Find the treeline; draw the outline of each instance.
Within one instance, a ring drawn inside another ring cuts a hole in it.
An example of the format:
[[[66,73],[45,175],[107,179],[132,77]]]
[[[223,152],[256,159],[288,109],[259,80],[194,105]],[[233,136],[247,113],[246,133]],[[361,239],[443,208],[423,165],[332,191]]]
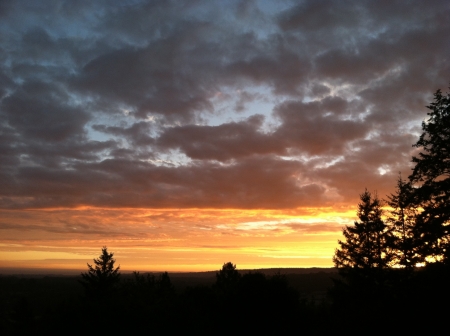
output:
[[[79,281],[83,287],[83,293],[51,304],[37,316],[26,298],[17,301],[2,322],[0,331],[2,335],[17,334],[54,334],[63,332],[67,334],[92,333],[100,333],[139,332],[157,334],[220,334],[239,333],[281,334],[327,332],[333,330],[333,323],[322,323],[331,320],[330,305],[325,299],[321,304],[302,297],[297,290],[290,286],[285,276],[279,274],[268,276],[258,272],[240,273],[230,261],[217,272],[213,284],[188,287],[181,291],[174,287],[168,273],[163,273],[158,275],[134,273],[129,276],[122,275],[118,267],[114,267],[115,260],[104,246],[101,254],[81,277]]]
[[[383,269],[397,267],[410,271],[419,265],[450,265],[450,93],[445,96],[438,90],[435,94],[435,100],[429,107],[428,119],[422,123],[422,134],[414,146],[420,149],[419,154],[411,159],[416,164],[408,180],[398,179],[395,192],[387,197],[385,202],[366,190],[360,197],[357,214],[360,220],[355,222],[353,226],[348,226],[342,231],[346,241],[339,241],[340,248],[336,250],[333,260],[336,266],[346,272],[351,269],[370,272],[374,278]],[[384,213],[383,205],[388,205],[390,210]]]
[[[399,177],[395,192],[384,201],[366,190],[361,194],[357,213],[359,220],[343,229],[343,239],[336,250],[333,260],[342,278],[336,281],[331,293],[333,304],[337,311],[352,315],[352,320],[362,325],[367,325],[377,321],[385,321],[387,311],[401,322],[401,328],[410,330],[422,326],[421,321],[430,314],[437,317],[448,312],[445,304],[450,298],[450,103],[450,94],[444,95],[438,90],[434,96],[434,100],[429,106],[428,119],[422,123],[422,133],[418,141],[412,146],[419,149],[418,154],[411,159],[415,165],[410,176],[405,180]],[[438,324],[428,323],[428,328],[435,328]],[[386,204],[389,210],[383,211]],[[382,328],[378,323],[373,326]]]

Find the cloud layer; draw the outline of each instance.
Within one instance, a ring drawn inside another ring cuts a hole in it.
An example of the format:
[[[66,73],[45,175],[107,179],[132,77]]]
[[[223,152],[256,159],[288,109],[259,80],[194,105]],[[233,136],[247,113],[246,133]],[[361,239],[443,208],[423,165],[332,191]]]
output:
[[[89,206],[109,207],[282,209],[317,206],[335,206],[354,203],[366,186],[383,196],[392,191],[398,172],[409,175],[412,152],[434,90],[446,88],[450,78],[450,4],[446,1],[388,1],[323,1],[295,2],[237,1],[117,1],[75,2],[71,1],[7,2],[1,4],[0,92],[0,207],[6,209],[47,208]]]

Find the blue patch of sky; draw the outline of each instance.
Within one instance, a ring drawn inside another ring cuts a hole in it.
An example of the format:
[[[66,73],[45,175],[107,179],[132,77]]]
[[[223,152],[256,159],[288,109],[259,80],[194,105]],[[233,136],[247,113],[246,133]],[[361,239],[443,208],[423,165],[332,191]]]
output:
[[[183,153],[178,150],[170,150],[169,152],[165,153],[158,153],[156,158],[154,158],[146,160],[148,162],[153,164],[157,166],[171,166],[173,167],[184,166],[188,165],[192,163],[192,160]]]
[[[242,121],[254,115],[262,115],[266,118],[260,131],[267,132],[272,131],[275,125],[279,123],[272,115],[274,106],[278,103],[280,98],[272,94],[269,87],[255,86],[241,89],[235,87],[223,88],[221,92],[217,92],[215,97],[211,100],[214,106],[214,113],[203,116],[206,120],[207,125],[216,126],[226,123]],[[248,94],[250,99],[241,99]]]
[[[86,129],[87,135],[90,140],[102,142],[107,141],[112,139],[114,138],[110,135],[102,132],[97,131],[91,127],[93,126],[91,125],[87,125]]]

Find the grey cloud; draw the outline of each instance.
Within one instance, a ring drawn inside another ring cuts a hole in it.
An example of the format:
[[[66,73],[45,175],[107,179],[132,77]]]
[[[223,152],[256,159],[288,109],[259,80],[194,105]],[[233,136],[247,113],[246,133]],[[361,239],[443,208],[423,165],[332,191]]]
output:
[[[150,136],[152,129],[151,123],[141,121],[133,124],[129,127],[110,126],[100,125],[92,125],[93,129],[104,133],[111,134],[117,136],[122,136],[128,139],[133,145],[142,146],[146,146],[154,144],[154,138]]]
[[[246,38],[250,40],[245,43],[253,46],[253,50],[248,50],[247,54],[237,55],[239,57],[226,65],[225,71],[230,75],[249,83],[264,84],[270,86],[275,93],[282,94],[295,95],[302,92],[308,74],[311,70],[312,66],[311,60],[302,52],[293,51],[291,44],[293,42],[278,34],[275,34],[268,37],[267,41],[259,41],[252,35],[247,35]]]
[[[322,30],[326,30],[330,27],[349,28],[359,25],[363,22],[364,18],[362,14],[364,14],[363,9],[365,7],[360,6],[361,1],[351,1],[347,2],[347,7],[334,1],[326,0],[320,1],[305,1],[287,10],[279,16],[279,25],[284,30],[298,30],[313,33],[321,32]]]
[[[9,77],[5,74],[1,72],[0,73],[0,100],[4,98],[8,93],[10,91],[14,89],[15,85],[11,78]]]
[[[400,172],[405,179],[410,174],[411,170],[412,144],[416,138],[412,135],[399,133],[391,134],[388,129],[386,132],[381,132],[370,140],[359,140],[353,143],[353,149],[345,155],[345,159],[328,166],[319,164],[320,168],[312,168],[306,171],[310,179],[318,179],[331,188],[335,188],[344,199],[352,200],[357,203],[357,196],[367,188],[373,191],[377,191],[380,198],[384,198],[388,194],[392,192],[394,184]],[[385,174],[381,174],[380,168],[385,169]],[[311,165],[318,163],[312,162]]]
[[[51,84],[40,82],[30,82],[25,84],[19,89],[11,95],[3,99],[2,104],[2,112],[6,116],[7,122],[24,136],[47,141],[62,141],[70,137],[82,135],[84,132],[83,127],[89,119],[90,115],[84,111],[69,104],[67,93],[55,84]]]
[[[178,36],[164,40],[160,40],[143,49],[126,48],[98,57],[84,66],[81,76],[74,81],[75,86],[83,92],[88,92],[106,97],[119,103],[122,102],[135,107],[135,114],[139,117],[144,118],[149,115],[158,114],[164,115],[170,118],[175,116],[183,120],[190,120],[196,112],[211,111],[212,107],[209,98],[211,86],[206,87],[207,83],[202,83],[194,78],[198,75],[195,68],[191,69],[189,62],[179,58],[189,57],[181,51],[182,42]]]
[[[13,190],[1,199],[1,206],[5,208],[49,207],[86,205],[116,207],[147,207],[164,208],[169,207],[190,208],[194,207],[207,208],[283,208],[318,205],[327,201],[324,188],[318,184],[297,185],[297,176],[302,169],[302,163],[279,160],[272,158],[255,158],[243,160],[231,166],[224,166],[216,164],[203,164],[175,168],[154,165],[137,161],[111,159],[96,163],[74,165],[74,169],[67,171],[36,167],[21,168],[17,175],[18,182]]]
[[[408,173],[412,145],[434,91],[448,85],[450,44],[445,42],[450,33],[450,4],[446,1],[409,1],[356,1],[341,2],[326,0],[284,4],[286,10],[270,13],[266,2],[156,1],[77,1],[1,2],[0,91],[0,204],[6,208],[86,205],[120,207],[195,207],[284,208],[329,203],[328,192],[332,190],[345,201],[354,201],[365,186],[386,193],[394,186],[397,171]],[[215,99],[217,92],[224,93],[223,108]],[[189,158],[176,165],[179,153]],[[262,103],[270,107],[263,111],[257,110]],[[386,173],[381,176],[378,167],[386,167]],[[226,94],[240,91],[240,95]]]
[[[260,155],[276,153],[281,154],[286,153],[281,143],[269,135],[257,130],[262,124],[264,118],[260,115],[255,115],[245,121],[239,122],[228,123],[217,126],[202,126],[192,125],[173,127],[165,130],[157,140],[158,146],[163,149],[179,149],[188,156],[194,159],[201,159],[225,161],[253,155]]]
[[[365,136],[370,129],[369,125],[362,120],[354,120],[350,118],[342,118],[341,114],[345,111],[351,112],[350,104],[340,99],[332,98],[317,102],[304,103],[293,101],[288,101],[277,107],[276,111],[276,115],[281,119],[282,123],[276,131],[274,136],[285,139],[290,147],[312,155],[325,154],[341,154],[345,148],[348,142]]]
[[[289,151],[295,151],[314,155],[321,154],[341,154],[350,141],[364,137],[370,129],[369,125],[363,120],[354,119],[357,115],[358,104],[349,102],[337,97],[328,97],[318,102],[304,103],[292,101],[285,102],[276,108],[276,115],[281,119],[281,125],[272,133],[264,133],[259,130],[262,120],[262,116],[255,115],[243,122],[222,124],[218,126],[211,126],[191,125],[174,127],[165,130],[157,140],[158,146],[163,149],[178,149],[193,159],[211,159],[223,161],[255,155],[273,154],[288,155]]]

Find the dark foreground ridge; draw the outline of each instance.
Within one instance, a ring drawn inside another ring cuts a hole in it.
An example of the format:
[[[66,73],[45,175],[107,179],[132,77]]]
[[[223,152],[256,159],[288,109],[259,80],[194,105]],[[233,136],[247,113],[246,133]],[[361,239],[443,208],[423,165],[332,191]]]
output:
[[[427,312],[429,307],[449,298],[447,285],[449,278],[447,268],[436,265],[414,270],[414,278],[410,273],[408,282],[404,281],[403,270],[397,270],[388,275],[390,287],[369,285],[356,288],[345,284],[335,268],[305,268],[239,270],[230,262],[224,264],[221,270],[212,272],[170,273],[136,273],[122,274],[114,266],[113,254],[104,249],[109,258],[90,270],[93,277],[71,276],[28,275],[22,276],[0,275],[0,331],[1,335],[53,334],[66,329],[68,334],[78,334],[86,331],[102,333],[113,333],[120,329],[135,332],[151,332],[155,334],[210,334],[212,329],[218,335],[230,333],[227,328],[216,330],[227,321],[233,321],[239,329],[239,333],[282,334],[332,334],[336,327],[352,315],[352,328],[362,328],[373,319],[377,320],[389,309],[395,309],[397,318],[404,318],[402,311],[419,320]],[[401,331],[412,330],[412,325],[402,325]],[[370,328],[382,330],[382,324]],[[111,278],[108,274],[117,270]],[[397,327],[389,327],[392,332]]]
[[[251,270],[239,270],[231,263],[226,263],[221,270],[208,272],[140,273],[115,273],[116,277],[108,278],[108,272],[115,269],[113,255],[104,248],[110,259],[109,269],[97,264],[99,272],[92,266],[92,278],[69,275],[48,275],[38,274],[0,275],[0,331],[1,335],[40,333],[54,333],[64,329],[74,334],[88,330],[100,332],[113,332],[121,326],[136,332],[151,331],[156,334],[192,332],[198,334],[206,334],[229,319],[237,322],[243,332],[288,332],[304,330],[315,325],[314,320],[329,313],[330,305],[325,295],[332,284],[331,277],[337,270],[328,268],[284,268]],[[304,321],[300,329],[299,318]]]

